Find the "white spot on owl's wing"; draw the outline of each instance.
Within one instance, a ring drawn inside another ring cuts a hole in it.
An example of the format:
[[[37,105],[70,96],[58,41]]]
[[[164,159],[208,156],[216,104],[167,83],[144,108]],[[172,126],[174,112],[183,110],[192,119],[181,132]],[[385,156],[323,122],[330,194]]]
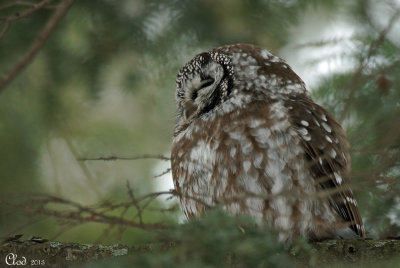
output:
[[[329,133],[331,133],[332,130],[330,126],[324,122],[322,122],[322,125],[325,130]]]
[[[301,124],[306,127],[310,125],[309,124],[307,121],[303,120],[301,120]]]
[[[305,128],[299,128],[298,130],[301,135],[307,135],[308,133],[307,129]]]
[[[342,153],[343,158],[343,160],[344,158],[346,165],[348,161],[347,158],[343,152]]]
[[[349,203],[354,204],[352,205],[357,206],[357,203],[355,199],[348,196],[346,196],[346,201]]]
[[[328,142],[331,143],[332,143],[332,139],[328,136],[326,135],[325,137]]]
[[[337,154],[335,150],[332,148],[330,152],[331,159],[332,157],[334,159],[335,158]]]
[[[273,56],[270,52],[264,49],[264,50],[261,51],[261,55],[264,59],[268,60],[269,58],[269,57]]]
[[[343,179],[340,174],[339,174],[335,172],[334,171],[334,176],[336,181],[339,185],[343,183]]]

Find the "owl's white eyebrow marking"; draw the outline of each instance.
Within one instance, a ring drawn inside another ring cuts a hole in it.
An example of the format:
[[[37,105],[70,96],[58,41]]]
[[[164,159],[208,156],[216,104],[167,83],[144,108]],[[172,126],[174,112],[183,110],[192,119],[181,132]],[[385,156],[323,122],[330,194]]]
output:
[[[301,123],[302,125],[307,127],[308,125],[309,127],[309,123],[307,121],[303,120],[301,120]]]
[[[324,122],[322,122],[322,125],[325,130],[329,133],[331,133],[332,130],[330,126]]]

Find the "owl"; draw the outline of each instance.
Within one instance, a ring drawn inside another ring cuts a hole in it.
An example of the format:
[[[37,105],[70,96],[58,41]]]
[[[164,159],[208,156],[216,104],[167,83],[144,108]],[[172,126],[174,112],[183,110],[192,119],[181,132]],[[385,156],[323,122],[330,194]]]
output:
[[[364,228],[357,204],[349,185],[350,160],[348,143],[344,132],[340,125],[325,109],[313,102],[302,80],[283,60],[264,49],[248,44],[236,44],[221,47],[197,55],[179,71],[176,81],[177,118],[173,136],[171,166],[175,188],[179,196],[181,208],[188,219],[202,215],[208,210],[217,206],[233,215],[249,214],[258,224],[267,224],[277,230],[281,241],[289,241],[296,237],[305,237],[312,240],[335,238],[365,238]]]

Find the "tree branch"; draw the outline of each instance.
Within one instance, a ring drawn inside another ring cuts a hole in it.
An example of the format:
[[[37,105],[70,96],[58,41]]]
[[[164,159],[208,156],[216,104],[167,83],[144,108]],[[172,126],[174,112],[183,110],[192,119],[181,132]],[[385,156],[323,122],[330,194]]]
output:
[[[0,81],[0,94],[6,87],[6,86],[14,80],[33,60],[37,54],[43,46],[58,23],[67,12],[70,7],[74,2],[74,0],[65,0],[59,4],[55,12],[50,18],[46,24],[37,36],[23,57],[9,72],[4,75]],[[46,0],[41,2],[49,3],[51,0]]]
[[[13,15],[8,17],[2,22],[0,22],[0,25],[6,22],[12,23],[13,21],[26,17],[39,10],[46,5],[52,2],[54,0],[43,0],[43,1],[37,4],[33,4],[32,7],[32,8],[26,10],[20,13],[17,13]],[[11,4],[12,7],[12,3],[8,5],[6,5],[0,8],[0,10],[6,8],[10,7]],[[18,3],[13,3],[16,4]]]
[[[88,157],[84,157],[78,158],[78,160],[83,161],[92,161],[99,160],[106,161],[125,160],[131,160],[150,159],[157,159],[166,161],[170,161],[170,158],[162,155],[158,155],[144,154],[145,155],[131,156],[112,156],[114,155],[108,156],[96,157],[92,158]]]
[[[38,3],[35,3],[23,1],[14,1],[7,3],[0,6],[0,11],[3,10],[16,6],[22,6],[37,7],[37,6],[42,4],[42,2]],[[54,6],[51,7],[47,6],[45,7],[48,8],[54,8]],[[54,0],[50,0],[52,1]]]
[[[399,19],[400,15],[400,9],[397,9],[390,19],[386,27],[381,31],[377,40],[370,45],[366,55],[362,60],[359,66],[350,82],[348,87],[350,91],[344,103],[344,107],[340,115],[341,122],[343,120],[350,107],[352,101],[354,97],[355,92],[361,82],[361,75],[364,69],[368,63],[371,57],[375,54],[377,50],[382,44],[385,40],[387,35],[394,25],[395,22]]]
[[[0,42],[4,36],[7,32],[11,25],[11,22],[7,22],[0,33]]]
[[[9,254],[16,254],[19,261],[25,256],[28,266],[32,260],[43,261],[36,266],[56,267],[66,267],[75,264],[83,264],[113,258],[114,262],[119,260],[117,258],[123,256],[131,256],[133,259],[142,253],[149,253],[175,249],[180,246],[173,242],[167,242],[150,244],[132,245],[105,245],[93,244],[89,245],[74,243],[64,243],[52,241],[38,237],[34,237],[28,240],[22,241],[18,239],[22,236],[18,235],[7,239],[0,244],[0,261],[3,265],[6,258]],[[313,267],[337,264],[347,265],[355,264],[359,267],[382,264],[397,256],[400,248],[400,240],[327,240],[320,242],[311,243],[311,250],[316,258],[311,257],[314,263]],[[290,253],[296,266],[305,267],[309,267],[310,263],[310,257],[309,253],[299,251],[298,253]]]

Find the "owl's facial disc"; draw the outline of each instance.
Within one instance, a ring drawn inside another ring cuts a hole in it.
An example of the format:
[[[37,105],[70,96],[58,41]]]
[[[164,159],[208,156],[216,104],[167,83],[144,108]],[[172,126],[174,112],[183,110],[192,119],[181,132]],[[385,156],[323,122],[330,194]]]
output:
[[[199,72],[186,82],[185,89],[185,97],[183,103],[184,115],[187,120],[203,113],[207,112],[217,105],[220,98],[220,94],[218,89],[222,79],[224,75],[224,70],[222,66],[218,63],[211,61],[203,66]]]

